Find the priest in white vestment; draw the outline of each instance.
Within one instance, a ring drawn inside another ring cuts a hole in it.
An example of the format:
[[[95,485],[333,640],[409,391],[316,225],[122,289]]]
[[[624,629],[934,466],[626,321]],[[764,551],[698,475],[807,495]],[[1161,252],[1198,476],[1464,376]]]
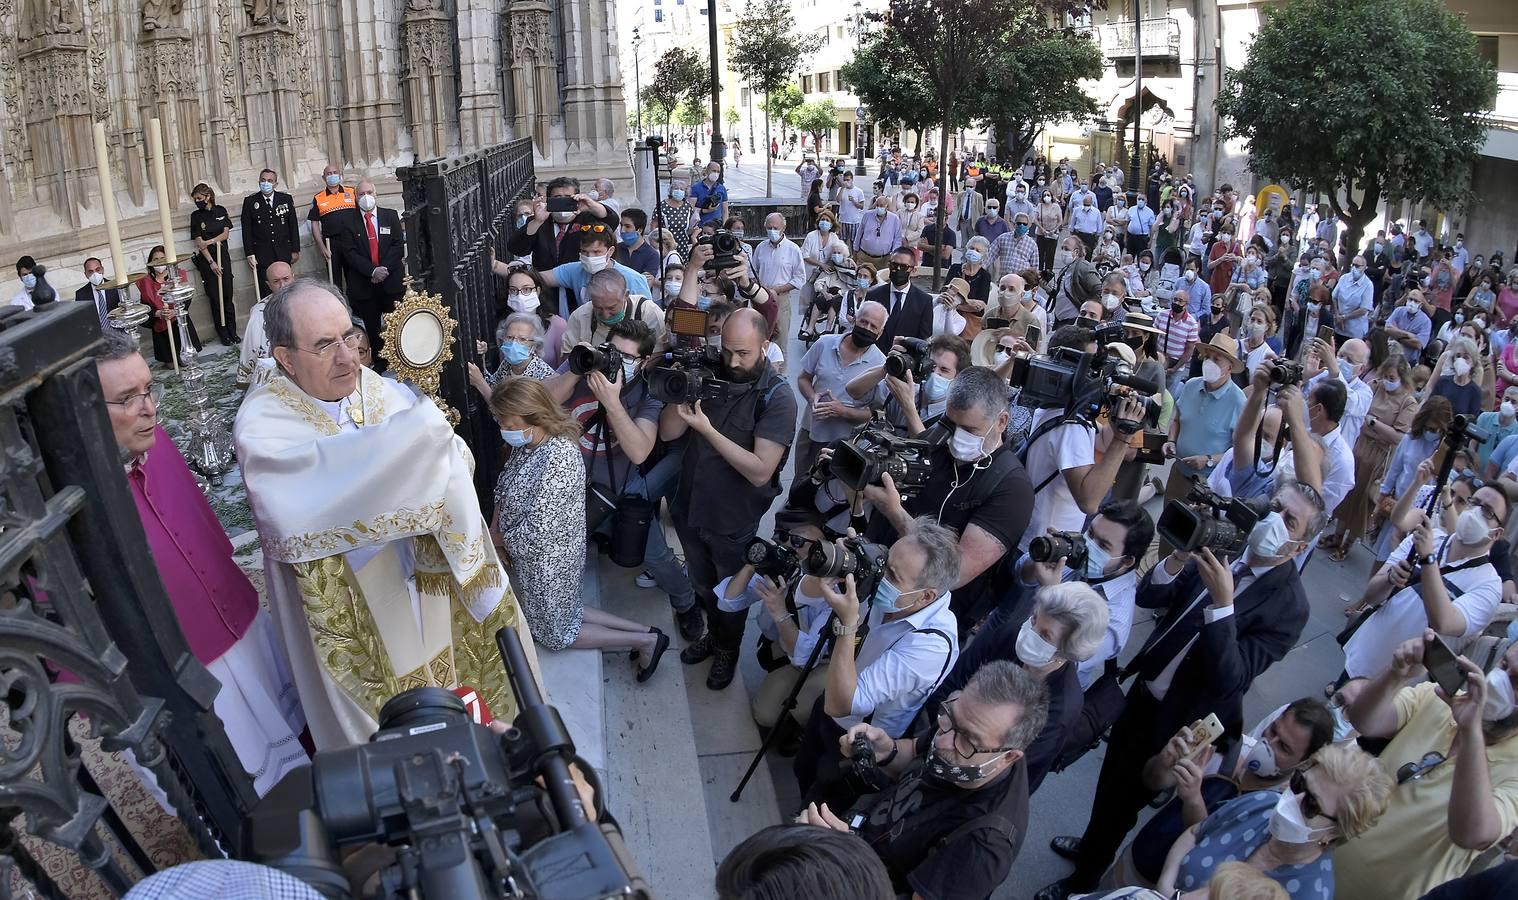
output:
[[[496,719],[514,719],[516,708],[493,635],[502,626],[517,627],[527,648],[531,640],[495,551],[472,484],[473,458],[437,407],[361,366],[355,354],[364,333],[353,325],[347,303],[328,283],[302,278],[268,299],[263,322],[280,374],[250,390],[237,415],[233,436],[264,553],[267,596],[290,658],[314,743],[319,750],[369,741],[383,703],[402,690],[423,685],[476,688]]]

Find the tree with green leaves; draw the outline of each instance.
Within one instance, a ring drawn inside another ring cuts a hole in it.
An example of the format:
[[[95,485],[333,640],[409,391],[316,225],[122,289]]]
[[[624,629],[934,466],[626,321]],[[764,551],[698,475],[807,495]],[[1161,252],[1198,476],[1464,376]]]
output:
[[[669,137],[670,125],[682,103],[701,105],[710,98],[711,86],[707,61],[704,55],[691,49],[676,46],[666,51],[655,64],[652,80],[644,90],[646,103],[657,108],[662,114],[662,120],[665,124],[665,137]]]
[[[699,129],[709,120],[709,114],[705,103],[699,100],[685,100],[677,108],[674,118],[675,123],[683,128],[690,137],[693,144],[699,147]]]
[[[804,60],[817,50],[821,43],[820,36],[809,34],[803,35],[796,31],[789,0],[749,0],[734,29],[728,55],[728,66],[747,81],[751,89],[764,93],[767,102],[760,106],[765,111],[766,179],[766,194],[772,194],[772,162],[767,151],[770,141],[771,97],[786,86],[794,88],[791,79]],[[797,90],[798,105],[801,96]]]
[[[820,153],[824,135],[838,127],[837,111],[831,98],[808,102],[797,109],[795,115],[795,127],[801,132],[812,137],[815,149]]]
[[[763,112],[781,126],[783,139],[795,126],[795,112],[805,101],[804,96],[794,82],[788,82],[782,87],[767,95],[760,105]],[[767,126],[766,137],[768,143],[769,131]]]
[[[724,123],[727,125],[730,131],[737,126],[740,120],[740,113],[733,107],[729,107],[723,114]]]
[[[1366,225],[1376,217],[1383,196],[1453,208],[1469,200],[1469,177],[1487,133],[1482,114],[1494,106],[1497,88],[1496,71],[1477,53],[1477,41],[1460,16],[1449,11],[1441,0],[1293,0],[1266,10],[1266,17],[1243,66],[1228,73],[1218,103],[1226,136],[1245,139],[1249,147],[1249,169],[1262,177],[1321,194],[1348,228],[1345,241],[1358,248]]]
[[[840,82],[868,109],[870,117],[880,126],[899,125],[917,134],[916,152],[920,153],[922,137],[928,127],[941,120],[931,88],[915,74],[896,68],[895,61],[911,51],[894,30],[884,29],[873,35],[839,71]],[[963,116],[955,115],[956,122],[967,124]]]
[[[1088,36],[1071,32],[1057,32],[1009,47],[987,66],[987,79],[978,87],[972,115],[995,132],[1002,159],[1018,160],[1028,154],[1043,128],[1061,122],[1081,123],[1093,118],[1101,111],[1096,101],[1080,87],[1079,81],[1101,78],[1104,58],[1100,46]]]
[[[1013,51],[1049,36],[1051,18],[1106,5],[1104,0],[891,0],[883,21],[901,45],[913,49],[892,60],[892,72],[926,86],[940,125],[939,165],[947,166],[949,135],[970,113],[972,102],[982,98],[970,96],[983,77],[982,67]],[[937,205],[937,233],[943,235],[946,224],[947,204]],[[933,286],[936,291],[941,284],[941,255],[934,252]]]

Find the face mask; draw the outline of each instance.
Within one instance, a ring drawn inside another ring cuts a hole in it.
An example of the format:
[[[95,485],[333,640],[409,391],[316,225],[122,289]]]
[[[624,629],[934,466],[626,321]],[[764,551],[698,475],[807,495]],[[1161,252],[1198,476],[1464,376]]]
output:
[[[570,222],[574,219],[575,215],[574,211],[552,212],[551,217],[556,223],[565,224]]]
[[[976,264],[982,261],[982,254],[974,249],[969,249],[964,252],[964,262],[971,264]]]
[[[627,359],[623,359],[621,365],[624,384],[631,381],[635,377],[637,370],[637,364],[635,360]]]
[[[1086,550],[1086,561],[1083,576],[1088,579],[1095,579],[1105,576],[1107,567],[1112,559],[1088,534],[1085,538]]]
[[[1138,208],[1142,209],[1146,207],[1146,200],[1142,198],[1137,200],[1136,205]]]
[[[1328,706],[1334,720],[1334,742],[1341,742],[1348,739],[1355,729],[1348,719],[1344,708],[1339,706]]]
[[[1255,322],[1251,322],[1249,326],[1249,333],[1252,338],[1257,340],[1263,338],[1266,331],[1266,327],[1264,323]]]
[[[1401,384],[1400,379],[1383,379],[1382,384],[1383,389],[1388,392],[1394,393],[1400,390]]]
[[[994,221],[999,217],[999,210],[995,207],[988,207],[986,213],[987,218]]]
[[[323,177],[328,187],[335,187],[339,185],[341,181],[341,177],[340,174],[330,174]]]
[[[98,272],[93,272],[89,274],[88,279],[90,284],[97,287],[103,284],[104,278],[102,273]]]
[[[898,612],[901,608],[900,601],[904,593],[887,578],[882,578],[876,590],[874,598],[874,607],[887,614]],[[915,590],[906,594],[916,593]]]
[[[860,290],[867,290],[873,285],[870,279],[866,277],[861,277],[856,280],[856,287]]]
[[[1413,312],[1419,311],[1421,309],[1421,305],[1415,300],[1410,300],[1405,303],[1405,307],[1408,311]]]
[[[533,312],[537,310],[539,305],[539,299],[536,291],[513,293],[508,296],[508,304],[515,312]]]
[[[1353,381],[1357,374],[1358,366],[1346,360],[1339,360],[1339,370],[1342,377],[1346,382]]]
[[[1518,411],[1518,406],[1511,401],[1505,400],[1500,405],[1500,415],[1505,418],[1513,418]]]
[[[1046,640],[1033,629],[1032,618],[1023,621],[1018,634],[1015,647],[1018,659],[1026,665],[1038,668],[1048,665],[1057,655],[1057,647]]]
[[[711,183],[714,183],[718,180],[720,173],[716,172],[708,172],[706,175],[706,180]]]
[[[676,189],[671,191],[670,198],[677,202],[685,200],[686,192],[682,189]]]
[[[34,288],[37,282],[37,275],[29,273],[21,277],[22,286],[27,290],[30,290]],[[157,267],[150,266],[149,269],[156,269]]]
[[[1456,325],[1462,324],[1464,320],[1464,317],[1462,313],[1456,313],[1453,318]]]
[[[259,188],[260,192],[266,195],[271,194],[274,189],[274,185],[272,182],[264,181],[259,181]]]
[[[1209,359],[1204,361],[1202,367],[1202,374],[1204,379],[1204,383],[1212,383],[1217,381],[1223,377],[1223,370],[1219,364]]]
[[[1518,704],[1515,700],[1515,691],[1511,674],[1504,669],[1496,668],[1485,674],[1488,690],[1482,714],[1484,721],[1496,721],[1508,717]]]
[[[501,345],[502,353],[507,362],[514,366],[520,365],[526,362],[530,356],[530,351],[526,346],[514,341],[509,341]]]
[[[1027,234],[1029,230],[1029,226],[1026,224],[1020,223],[1015,226],[1015,234],[1018,236],[1023,236]]]
[[[735,230],[731,232],[735,240],[741,241],[745,238],[745,234],[743,231]]]
[[[364,194],[359,197],[357,201],[358,207],[363,211],[367,212],[372,211],[376,208],[377,202],[375,196],[368,194]]]
[[[947,393],[951,381],[934,371],[929,377],[924,386],[925,397],[930,402],[936,402],[942,399]]]
[[[1152,264],[1146,261],[1138,264],[1140,271],[1145,272],[1150,271]]]
[[[203,199],[196,199],[195,202],[196,207],[201,210],[204,210],[208,208],[208,201]]]
[[[861,325],[855,325],[850,334],[851,339],[858,348],[867,348],[874,345],[879,340],[879,335],[865,327]]]
[[[907,203],[904,208],[908,211],[913,211],[917,209],[918,204],[914,203]]]
[[[1053,201],[1052,195],[1047,194],[1043,196],[1042,201],[1044,203],[1052,203]]]
[[[1110,311],[1116,309],[1121,302],[1121,298],[1117,295],[1108,293],[1103,295],[1102,302],[1104,309]]]
[[[1314,829],[1308,824],[1300,806],[1300,802],[1296,794],[1289,789],[1284,790],[1271,815],[1268,827],[1272,836],[1283,843],[1300,845],[1312,843],[1314,831],[1327,829]]]
[[[619,236],[621,243],[627,247],[632,247],[639,240],[639,233],[635,232],[621,232]]]
[[[606,268],[609,261],[606,256],[581,254],[580,259],[582,265],[588,272],[593,273],[598,272]]]
[[[1248,544],[1250,552],[1255,559],[1269,559],[1285,556],[1284,550],[1291,540],[1285,521],[1280,512],[1272,511],[1256,525],[1249,535]]]
[[[529,441],[526,430],[515,430],[501,429],[500,433],[505,443],[514,448],[520,448],[526,445]]]
[[[902,270],[892,269],[890,276],[891,284],[897,287],[904,287],[908,284],[910,276],[910,272],[906,270]]]
[[[516,226],[519,231],[524,228],[529,218],[528,214],[519,214],[516,220]]]
[[[1467,360],[1463,358],[1456,358],[1453,363],[1453,370],[1457,377],[1463,377],[1469,375],[1471,368],[1471,363]]]
[[[929,774],[940,781],[953,784],[961,784],[974,783],[987,777],[997,764],[997,760],[975,765],[964,765],[951,763],[943,759],[936,747],[931,747],[926,758],[926,769]]]
[[[1318,281],[1322,279],[1322,274],[1319,270],[1313,269],[1310,275],[1311,280]]]
[[[717,335],[706,338],[706,346],[720,353],[722,347],[721,336]]]
[[[1478,545],[1488,540],[1490,536],[1490,528],[1483,513],[1474,507],[1469,507],[1460,514],[1456,522],[1455,533],[1456,539],[1466,546]]]
[[[956,427],[950,443],[950,453],[954,459],[963,462],[975,462],[986,456],[983,437],[961,426]]]
[[[608,317],[602,317],[598,315],[595,317],[602,323],[608,325],[613,325],[622,321],[627,316],[627,309],[625,305],[623,309],[619,310],[615,315]]]
[[[1062,268],[1070,264],[1073,260],[1073,255],[1070,251],[1062,249],[1056,252],[1055,257],[1056,266]]]
[[[1197,276],[1196,270],[1188,270],[1185,272],[1184,279],[1189,283],[1195,283]]]
[[[1267,741],[1244,734],[1241,738],[1241,751],[1246,771],[1264,778],[1271,778],[1280,774],[1273,750]]]

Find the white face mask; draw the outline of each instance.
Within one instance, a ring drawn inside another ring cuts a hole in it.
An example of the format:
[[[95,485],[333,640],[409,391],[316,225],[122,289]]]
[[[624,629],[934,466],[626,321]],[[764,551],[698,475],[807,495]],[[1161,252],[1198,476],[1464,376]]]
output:
[[[1288,788],[1282,792],[1281,797],[1271,815],[1268,827],[1272,836],[1283,843],[1301,845],[1312,843],[1314,831],[1328,829],[1314,829],[1308,823],[1301,809],[1299,798]]]
[[[1518,407],[1512,401],[1504,400],[1500,405],[1500,415],[1505,418],[1512,419],[1518,412]]]
[[[1488,690],[1485,704],[1482,715],[1485,721],[1495,721],[1506,718],[1518,707],[1518,699],[1515,699],[1515,690],[1511,673],[1499,667],[1490,671],[1486,675]]]
[[[1453,370],[1456,376],[1461,377],[1469,375],[1472,367],[1470,361],[1463,358],[1456,358],[1453,363]]]
[[[663,283],[663,288],[664,292],[667,297],[674,297],[679,295],[682,289],[683,283],[681,280],[668,280]]]
[[[1241,738],[1241,757],[1246,771],[1263,778],[1271,778],[1281,774],[1272,748],[1266,740],[1246,735]]]
[[[517,312],[527,313],[536,311],[539,306],[539,296],[536,290],[527,292],[509,294],[508,301],[510,308]]]
[[[1251,322],[1249,326],[1249,331],[1251,338],[1258,339],[1265,337],[1266,327],[1264,323],[1255,322]]]
[[[950,443],[950,453],[953,458],[962,462],[976,462],[986,455],[984,448],[984,438],[961,426],[956,427]]]
[[[570,211],[564,211],[562,212],[555,212],[551,213],[551,218],[557,223],[564,224],[573,221],[576,212]]]
[[[1116,309],[1121,302],[1121,298],[1117,295],[1108,293],[1103,295],[1102,303],[1104,308],[1110,311]]]
[[[100,272],[91,272],[88,277],[89,283],[93,286],[97,287],[104,283],[104,275]]]
[[[1139,262],[1138,267],[1142,272],[1146,272],[1150,271],[1152,265],[1149,261]]]
[[[1032,624],[1032,617],[1023,622],[1017,637],[1015,647],[1018,659],[1026,665],[1038,668],[1048,665],[1057,655],[1057,647],[1050,643],[1037,633]]]
[[[1055,260],[1056,266],[1063,268],[1072,262],[1074,257],[1070,251],[1061,249],[1055,253]]]
[[[1223,377],[1224,373],[1220,365],[1212,360],[1208,359],[1203,361],[1202,370],[1202,375],[1205,383],[1212,383],[1216,382]]]
[[[1415,312],[1421,310],[1421,305],[1415,300],[1408,300],[1405,304],[1406,309],[1411,312]]]
[[[1195,270],[1187,270],[1184,275],[1184,279],[1189,283],[1194,283],[1197,278],[1197,274]]]
[[[609,262],[609,258],[604,256],[581,254],[580,259],[582,265],[588,272],[595,273],[600,271],[606,268]]]
[[[370,194],[365,194],[358,197],[357,204],[360,209],[366,212],[374,210],[377,204],[376,198]]]
[[[1464,510],[1459,516],[1456,522],[1455,533],[1456,539],[1466,546],[1474,546],[1486,542],[1490,537],[1491,530],[1483,512],[1473,506]]]
[[[1274,559],[1285,555],[1284,550],[1292,541],[1282,514],[1273,510],[1255,526],[1248,537],[1248,549],[1255,559]],[[1282,465],[1286,462],[1283,458]]]

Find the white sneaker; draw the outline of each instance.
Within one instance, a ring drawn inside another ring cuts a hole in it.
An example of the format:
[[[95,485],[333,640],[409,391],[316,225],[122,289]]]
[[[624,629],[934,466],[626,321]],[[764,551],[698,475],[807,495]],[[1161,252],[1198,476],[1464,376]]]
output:
[[[638,587],[647,589],[654,588],[657,584],[656,580],[650,571],[644,570],[637,575],[635,579],[635,583]]]

